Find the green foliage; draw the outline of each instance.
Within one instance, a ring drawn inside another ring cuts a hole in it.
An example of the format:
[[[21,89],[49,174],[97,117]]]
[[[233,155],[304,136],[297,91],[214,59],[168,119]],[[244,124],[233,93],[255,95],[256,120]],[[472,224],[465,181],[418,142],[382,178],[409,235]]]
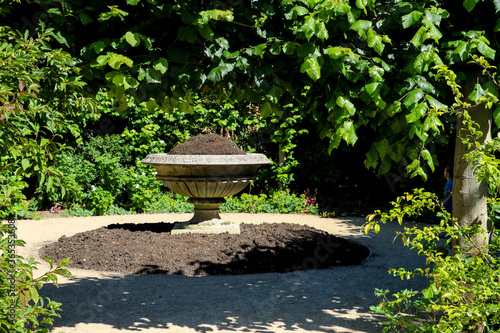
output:
[[[156,197],[152,204],[148,207],[147,212],[150,213],[188,213],[193,212],[193,205],[187,202],[188,198],[171,192],[166,192],[165,194]]]
[[[165,109],[159,106],[156,101],[152,100],[142,102],[138,105],[131,104],[123,109],[117,108],[105,96],[100,95],[101,103],[108,105],[102,117],[118,117],[126,122],[125,128],[122,130],[113,125],[109,126],[117,131],[113,132],[121,135],[120,145],[124,147],[130,147],[131,160],[142,160],[147,154],[167,152],[178,144],[186,141],[191,137],[204,133],[216,133],[230,138],[246,152],[256,152],[264,153],[274,162],[271,167],[259,176],[258,183],[265,182],[266,189],[279,186],[287,188],[293,180],[294,170],[299,166],[294,155],[297,137],[307,133],[306,129],[302,128],[302,118],[298,110],[286,107],[286,112],[281,116],[271,115],[265,116],[263,110],[251,105],[240,103],[225,103],[219,106],[210,95],[202,92],[198,94],[192,94],[189,98],[193,104],[190,112],[183,111],[180,104]],[[280,146],[285,157],[284,161],[279,162],[279,154]]]
[[[234,105],[243,119],[248,110],[263,119],[296,113],[315,120],[321,138],[328,140],[330,152],[344,144],[353,145],[368,131],[376,134],[367,150],[365,165],[382,175],[406,158],[412,161],[407,168],[411,176],[427,177],[437,164],[437,155],[429,146],[452,131],[445,120],[447,108],[454,103],[452,95],[446,93],[446,82],[437,76],[437,67],[446,66],[457,73],[457,83],[462,86],[473,80],[474,66],[467,63],[476,56],[492,59],[496,57],[495,32],[497,2],[439,3],[433,0],[405,1],[281,1],[261,0],[248,4],[239,2],[226,9],[222,4],[180,2],[165,4],[142,0],[109,4],[93,0],[85,2],[71,0],[65,3],[64,10],[55,7],[36,18],[49,23],[57,42],[82,63],[81,75],[95,92],[107,84],[107,95],[113,99],[114,112],[124,117],[138,119],[154,116],[124,130],[124,139],[133,144],[134,158],[160,148],[158,135],[164,135],[165,148],[172,147],[170,141],[181,142],[193,134],[186,130],[167,129],[159,123],[175,112],[194,114],[200,106],[221,113],[217,130],[239,131],[244,128],[232,128],[232,124],[222,125],[222,121],[230,119],[226,109],[227,104]],[[293,158],[286,158],[283,166],[275,157],[272,174],[279,186],[287,187],[293,179],[291,170],[297,167]],[[10,2],[6,9],[13,18],[31,17],[39,2]],[[475,100],[482,96],[498,95],[498,89],[480,80],[471,97]],[[156,29],[168,19],[170,29]],[[142,109],[143,117],[134,117],[137,109]],[[15,27],[22,21],[13,19],[11,25]],[[292,126],[298,132],[300,124]]]
[[[73,205],[75,206],[72,206],[67,210],[61,214],[61,216],[68,217],[82,217],[93,216],[94,212],[91,210],[85,208],[78,205]]]
[[[436,327],[426,321],[433,316],[422,311],[420,312],[416,310],[417,306],[413,303],[420,304],[420,300],[416,301],[415,300],[419,292],[412,290],[405,289],[392,295],[392,302],[388,296],[389,290],[382,290],[376,289],[375,292],[376,296],[382,301],[378,306],[371,306],[371,310],[375,313],[384,315],[387,319],[383,324],[384,328],[382,332],[438,332]],[[419,321],[424,323],[419,326]],[[411,317],[407,315],[411,313]]]
[[[88,209],[93,210],[96,215],[103,215],[114,205],[124,209],[139,212],[145,212],[161,191],[161,184],[155,179],[152,169],[139,163],[135,165],[126,157],[131,155],[128,145],[124,145],[120,135],[112,135],[104,137],[94,137],[82,146],[79,153],[68,155],[62,154],[56,164],[59,169],[71,175],[75,180],[80,191],[71,197],[72,201],[65,202],[69,204],[85,205]]]
[[[68,182],[51,164],[55,156],[67,148],[62,141],[63,135],[70,135],[78,139],[80,134],[78,129],[95,113],[95,104],[93,100],[86,97],[83,89],[85,85],[78,73],[77,61],[68,54],[59,49],[51,49],[53,29],[41,29],[35,38],[26,33],[21,34],[3,25],[0,29],[0,75],[2,79],[0,85],[0,160],[1,186],[5,197],[1,215],[6,216],[23,216],[23,208],[20,204],[21,192],[28,184],[22,181],[29,178],[43,190],[47,196],[55,199],[59,196],[64,197]]]
[[[86,67],[85,78],[90,82],[107,85],[109,94],[121,113],[131,105],[147,104],[150,112],[159,109],[170,113],[176,109],[191,114],[199,104],[195,96],[202,92],[220,106],[244,101],[257,106],[262,117],[286,114],[286,110],[295,109],[316,121],[321,138],[329,140],[329,151],[340,147],[341,141],[354,146],[365,129],[374,129],[378,134],[367,154],[365,165],[382,175],[406,158],[415,161],[407,167],[411,175],[425,177],[436,167],[437,158],[428,147],[439,137],[446,135],[445,111],[453,102],[453,97],[446,93],[444,82],[438,80],[435,67],[447,66],[456,71],[461,85],[470,81],[474,70],[467,63],[474,55],[492,59],[496,58],[495,31],[497,1],[474,1],[440,3],[433,0],[405,1],[280,1],[262,0],[251,3],[237,2],[228,9],[207,3],[178,2],[165,5],[151,1],[139,0],[111,6],[97,1],[86,2],[70,1],[65,10],[46,13],[62,45],[81,58]],[[496,96],[499,90],[479,84],[473,96],[491,93]],[[173,29],[159,30],[155,28],[168,19]],[[24,8],[13,6],[12,15],[26,15]],[[280,182],[286,184],[285,172],[279,172]],[[138,139],[149,135],[136,129]],[[148,131],[157,132],[158,128],[150,127]]]
[[[368,217],[365,233],[372,229],[379,231],[379,223],[394,220],[402,221],[403,217],[421,214],[425,210],[438,211],[437,215],[442,219],[440,225],[420,227],[405,227],[403,232],[399,233],[404,245],[417,251],[419,255],[426,257],[427,267],[410,270],[402,268],[389,270],[394,275],[406,280],[419,275],[431,279],[428,287],[420,291],[404,290],[387,297],[388,291],[376,291],[381,300],[380,305],[372,307],[373,312],[384,314],[387,320],[384,324],[384,332],[463,332],[477,329],[481,331],[489,329],[493,330],[500,322],[499,292],[500,288],[500,264],[498,257],[500,243],[495,236],[486,248],[478,248],[475,238],[484,236],[484,230],[477,226],[460,227],[441,206],[437,197],[418,188],[411,194],[407,194],[393,203],[393,208],[387,212],[378,212]],[[469,247],[458,247],[458,239],[468,238]],[[444,240],[439,237],[445,235],[449,238]],[[374,220],[375,216],[379,217],[380,221]],[[447,253],[453,249],[453,254]]]
[[[103,215],[112,205],[115,199],[112,193],[101,188],[94,188],[90,193],[88,202],[87,207],[94,212],[95,215]]]
[[[153,151],[169,148],[206,128],[217,133],[228,130],[239,145],[256,149],[256,145],[244,143],[251,135],[266,132],[262,128],[271,129],[272,143],[285,147],[294,141],[302,129],[300,123],[287,125],[297,134],[285,133],[286,143],[274,135],[272,117],[282,117],[285,124],[291,115],[314,119],[321,137],[329,141],[330,152],[344,144],[353,145],[367,132],[376,134],[372,145],[362,148],[367,152],[365,165],[382,175],[406,158],[412,161],[407,167],[410,175],[425,178],[437,166],[437,155],[430,147],[437,139],[450,133],[450,125],[444,121],[446,108],[453,104],[453,97],[446,93],[444,80],[439,80],[435,66],[447,66],[457,72],[460,86],[469,81],[474,68],[467,63],[475,55],[489,58],[496,57],[492,25],[482,24],[496,20],[491,1],[463,8],[461,4],[438,4],[431,0],[407,1],[323,1],[311,2],[262,0],[249,6],[240,1],[228,9],[208,3],[177,2],[166,5],[140,0],[110,5],[96,1],[85,2],[68,1],[64,10],[55,9],[42,14],[40,20],[49,22],[62,48],[81,60],[83,67],[81,75],[95,91],[106,84],[108,96],[113,99],[109,112],[131,120],[123,132],[124,143],[133,146],[133,160]],[[274,156],[272,170],[264,174],[269,183],[266,187],[289,187],[299,166],[295,155],[286,157],[282,163]],[[13,17],[27,16],[36,6],[16,6],[14,2],[8,9]],[[475,98],[485,93],[497,94],[497,90],[481,83],[474,93]],[[155,29],[167,19],[173,29]],[[168,119],[188,126],[165,125]],[[250,126],[252,115],[257,116],[258,126]],[[206,112],[213,121],[200,121]],[[278,147],[268,149],[275,155]]]
[[[115,206],[110,206],[106,211],[104,215],[124,215],[135,214],[135,212],[127,210],[123,208]],[[71,212],[67,215],[70,216],[76,216],[71,214],[73,212]],[[85,212],[81,210],[83,214]]]
[[[492,222],[495,230],[500,230],[500,201],[497,196],[496,198],[488,198],[488,214],[489,218]]]
[[[27,185],[22,179],[22,177],[18,175],[12,174],[4,170],[5,171],[0,171],[0,220],[6,219],[7,217],[24,216],[28,208],[24,201],[26,198],[22,191]]]
[[[138,162],[134,164],[130,159],[133,147],[123,143],[123,138],[119,135],[114,134],[101,137],[92,137],[87,141],[72,154],[61,154],[56,161],[56,167],[69,177],[75,180],[75,187],[77,191],[67,196],[63,203],[69,208],[64,215],[72,216],[111,215],[123,213],[166,212],[181,212],[192,211],[192,205],[185,203],[186,199],[178,197],[173,197],[169,194],[163,194],[168,190],[155,177],[156,173],[153,168],[144,165]]]
[[[301,115],[296,112],[296,110],[293,110],[289,113],[287,113],[280,118],[275,117],[271,118],[271,124],[276,124],[280,126],[274,131],[272,138],[272,142],[278,144],[278,152],[282,154],[282,160],[278,155],[278,159],[277,163],[273,163],[270,168],[270,174],[267,178],[267,182],[269,182],[273,185],[277,183],[278,187],[282,189],[288,188],[294,179],[294,171],[299,165],[299,164],[294,155],[294,150],[297,146],[296,142],[296,138],[301,135],[308,134],[308,131],[300,126],[301,122]],[[268,186],[269,190],[273,186]]]
[[[319,212],[319,208],[317,202],[317,189],[315,189],[314,193],[311,193],[310,189],[307,189],[304,193],[304,202],[305,206],[304,208],[305,212],[312,214],[318,214]]]
[[[145,213],[151,213],[155,214],[162,213],[188,213],[193,212],[193,205],[186,202],[188,198],[171,192],[164,192],[166,193],[153,195],[151,202],[137,197],[138,203],[133,208],[137,209],[137,211],[133,210],[128,210],[125,208],[115,205],[116,203],[111,206],[107,205],[107,208],[99,212],[99,215],[115,215],[136,214],[141,208],[140,212]],[[77,216],[81,217],[88,216],[94,216],[98,212],[78,205],[74,205],[64,212],[62,216]]]
[[[154,178],[153,169],[139,163],[137,165],[131,160],[132,150],[129,145],[124,144],[120,135],[109,135],[92,137],[81,145],[71,153],[63,153],[57,156],[54,167],[63,175],[60,179],[68,179],[68,183],[65,187],[66,196],[49,196],[43,188],[39,188],[35,194],[39,196],[33,199],[45,206],[58,202],[68,208],[75,205],[92,211],[97,215],[103,215],[114,205],[126,211],[145,212],[150,204],[154,201],[154,197],[159,195],[163,189],[161,184]],[[78,211],[73,214],[79,214],[78,208],[74,208]]]
[[[64,268],[68,263],[69,259],[62,260],[59,264],[55,265],[49,257],[43,257],[50,264],[50,270],[37,278],[32,277],[39,263],[32,258],[27,260],[15,253],[14,247],[24,245],[24,241],[16,239],[14,226],[6,223],[0,223],[0,230],[0,332],[49,332],[49,325],[53,324],[54,317],[60,317],[61,303],[40,297],[39,290],[44,283],[51,282],[57,284],[58,280],[57,276],[72,277],[70,272]]]
[[[164,201],[162,193],[167,190],[156,178],[153,169],[139,163],[147,154],[162,152],[167,145],[177,144],[177,140],[172,140],[172,136],[166,137],[159,130],[160,126],[165,127],[177,122],[178,135],[189,137],[200,125],[205,126],[211,118],[229,133],[224,126],[228,125],[232,128],[240,128],[246,126],[249,132],[233,135],[239,142],[245,144],[248,150],[252,150],[252,127],[263,126],[264,122],[253,115],[247,118],[243,117],[228,104],[225,108],[229,114],[228,119],[221,119],[216,110],[199,107],[192,115],[174,111],[173,115],[167,115],[160,110],[145,117],[139,118],[145,110],[139,111],[130,118],[131,127],[126,127],[122,134],[116,134],[90,137],[70,153],[63,153],[57,156],[54,169],[61,173],[60,179],[68,182],[61,182],[64,186],[65,196],[49,195],[45,187],[40,187],[36,193],[39,197],[32,199],[33,203],[38,202],[38,206],[50,206],[57,202],[68,208],[74,205],[91,210],[98,215],[105,214],[111,206],[140,213],[144,212],[165,210],[182,211],[190,208],[166,208],[170,204]],[[277,117],[272,118],[272,124],[281,124],[275,132],[271,132],[270,143],[279,142],[287,157],[287,163],[270,170],[266,184],[273,184],[271,179],[275,178],[279,184],[288,185],[293,178],[292,168],[298,164],[293,158],[294,138],[305,131],[296,131],[293,127],[299,119],[299,115],[293,115],[281,123]],[[149,128],[154,128],[153,132],[147,133]],[[165,142],[164,139],[170,138],[170,142]]]
[[[244,193],[239,196],[233,196],[226,198],[227,202],[220,205],[220,212],[235,212],[258,213],[299,213],[304,212],[306,207],[305,200],[305,195],[298,196],[287,191],[276,191],[267,196],[266,194],[254,195]]]
[[[389,212],[376,211],[367,217],[367,223],[363,226],[366,233],[373,229],[377,232],[381,229],[379,223],[396,219],[401,225],[404,218],[419,215],[428,210],[433,212],[437,210],[436,216],[441,219],[440,225],[420,228],[406,228],[400,234],[404,245],[416,250],[418,254],[426,257],[427,269],[420,268],[410,271],[403,268],[390,270],[393,275],[406,279],[421,275],[431,279],[429,287],[418,292],[406,290],[393,295],[393,299],[389,299],[386,295],[389,291],[377,292],[383,301],[371,310],[385,315],[384,331],[427,332],[484,332],[497,331],[500,324],[499,292],[500,288],[500,263],[498,259],[500,243],[497,235],[498,231],[484,230],[476,222],[466,226],[460,224],[462,217],[453,218],[441,206],[436,196],[417,188],[413,193],[397,198]],[[456,80],[457,74],[446,66],[439,66],[437,70],[438,78],[443,78],[451,89],[455,98],[451,111],[457,114],[464,128],[458,137],[469,150],[462,158],[471,164],[477,181],[490,185],[488,203],[491,227],[498,223],[498,208],[500,164],[498,158],[500,135],[490,141],[483,142],[484,129],[472,120],[469,110],[473,103],[483,104],[488,108],[498,105],[497,88],[497,73],[493,72],[494,68],[482,57],[472,57],[472,62],[480,66],[491,80],[482,85],[495,93],[485,94],[482,86],[477,84],[468,96],[464,96]],[[446,241],[439,240],[442,235],[448,237]],[[380,222],[374,219],[380,216]],[[454,192],[453,196],[461,194]]]
[[[220,211],[224,213],[235,212],[260,213],[301,213],[305,212],[313,214],[318,213],[318,209],[317,204],[306,198],[305,194],[299,195],[294,194],[287,191],[275,191],[270,194],[251,195],[244,193],[239,196],[226,197],[227,202],[220,205]],[[188,198],[168,191],[161,194],[157,193],[148,200],[143,198],[137,200],[140,202],[134,208],[143,208],[139,212],[150,213],[188,213],[193,211],[193,205],[187,202]],[[135,213],[135,211],[130,211],[118,206],[110,206],[110,193],[100,189],[95,189],[95,203],[89,203],[85,208],[76,205],[67,210],[63,216],[82,216],[123,214]],[[94,206],[101,207],[101,211],[98,211]]]
[[[78,140],[80,126],[85,124],[95,111],[95,103],[84,94],[85,83],[81,80],[76,60],[67,53],[50,47],[53,40],[53,30],[42,28],[31,37],[28,31],[21,34],[5,26],[0,26],[0,216],[0,220],[25,216],[27,208],[23,191],[28,187],[28,182],[34,183],[44,191],[44,195],[54,200],[65,196],[65,192],[71,181],[64,178],[62,173],[51,165],[55,156],[66,149],[62,136],[72,136]],[[13,246],[22,246],[25,242],[16,239],[12,224],[1,223],[0,231],[0,332],[48,332],[54,317],[59,317],[60,303],[39,296],[38,290],[47,282],[57,283],[57,275],[72,277],[65,267],[70,259],[64,259],[56,267],[49,257],[44,258],[50,265],[50,270],[37,278],[32,277],[38,263],[32,258],[26,260],[13,252]],[[12,1],[0,10],[2,16],[7,15],[12,8]]]

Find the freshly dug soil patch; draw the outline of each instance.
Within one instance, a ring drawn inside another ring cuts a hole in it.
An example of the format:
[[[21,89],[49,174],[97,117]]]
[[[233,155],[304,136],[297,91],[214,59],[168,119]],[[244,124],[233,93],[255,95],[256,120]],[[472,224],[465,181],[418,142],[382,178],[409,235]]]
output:
[[[174,147],[168,154],[181,155],[245,155],[246,153],[242,150],[233,142],[217,134],[203,134],[191,138],[187,141]]]
[[[148,223],[144,224],[116,224],[77,234],[71,237],[62,236],[58,241],[42,248],[39,254],[50,256],[55,262],[70,256],[70,267],[115,272],[145,274],[210,275],[230,275],[275,272],[287,272],[323,268],[339,265],[357,265],[367,258],[370,252],[367,247],[308,226],[288,223],[241,224],[241,234],[169,234],[174,223]]]

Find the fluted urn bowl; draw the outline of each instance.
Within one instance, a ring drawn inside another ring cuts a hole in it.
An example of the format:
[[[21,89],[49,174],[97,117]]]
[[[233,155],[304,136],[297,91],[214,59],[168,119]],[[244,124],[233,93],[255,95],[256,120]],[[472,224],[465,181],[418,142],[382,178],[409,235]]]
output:
[[[141,162],[153,166],[157,172],[156,178],[164,183],[174,193],[189,197],[188,202],[194,204],[194,217],[185,224],[197,224],[205,221],[220,220],[219,211],[219,205],[225,202],[224,197],[234,195],[243,190],[250,182],[256,178],[257,170],[261,166],[272,162],[265,155],[252,153],[239,155],[188,155],[166,154],[150,154]]]

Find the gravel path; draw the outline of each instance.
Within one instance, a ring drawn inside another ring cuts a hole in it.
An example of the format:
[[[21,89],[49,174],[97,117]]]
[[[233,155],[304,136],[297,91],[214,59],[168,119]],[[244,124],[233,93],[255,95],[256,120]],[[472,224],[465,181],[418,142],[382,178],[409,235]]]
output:
[[[400,240],[393,241],[395,232],[403,228],[396,223],[383,225],[379,234],[364,235],[359,229],[365,220],[361,218],[323,218],[307,215],[253,214],[221,214],[223,219],[240,223],[297,223],[311,226],[337,236],[356,241],[369,247],[373,253],[362,265],[285,273],[191,277],[170,275],[136,275],[72,269],[75,280],[60,279],[59,289],[52,285],[45,285],[41,291],[42,295],[63,303],[62,318],[55,321],[53,332],[155,332],[166,329],[170,332],[363,332],[371,333],[381,332],[380,317],[371,313],[369,307],[378,302],[374,294],[375,288],[397,291],[405,288],[420,289],[425,287],[426,281],[422,279],[402,280],[387,273],[390,267],[416,268],[425,266],[424,259],[403,246]],[[23,256],[38,258],[39,249],[64,235],[68,237],[80,232],[91,230],[114,223],[144,223],[186,221],[192,214],[155,214],[75,218],[47,218],[39,221],[29,220],[17,221],[18,237],[26,241],[26,246],[16,251]],[[322,259],[311,254],[309,264]],[[44,272],[48,265],[42,264],[39,272]]]

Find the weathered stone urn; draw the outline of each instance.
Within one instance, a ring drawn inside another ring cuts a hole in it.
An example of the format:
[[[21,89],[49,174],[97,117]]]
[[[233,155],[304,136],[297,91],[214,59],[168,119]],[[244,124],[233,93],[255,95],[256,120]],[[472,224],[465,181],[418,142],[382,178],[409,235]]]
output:
[[[153,166],[157,172],[156,178],[164,183],[174,193],[189,197],[188,202],[194,204],[194,215],[190,221],[176,224],[172,233],[179,233],[179,230],[201,232],[222,232],[239,233],[239,226],[231,226],[230,222],[222,221],[219,214],[219,205],[225,202],[224,197],[237,194],[245,188],[250,182],[256,178],[257,171],[260,166],[271,162],[264,154],[224,155],[178,155],[166,154],[150,154],[141,162]]]

